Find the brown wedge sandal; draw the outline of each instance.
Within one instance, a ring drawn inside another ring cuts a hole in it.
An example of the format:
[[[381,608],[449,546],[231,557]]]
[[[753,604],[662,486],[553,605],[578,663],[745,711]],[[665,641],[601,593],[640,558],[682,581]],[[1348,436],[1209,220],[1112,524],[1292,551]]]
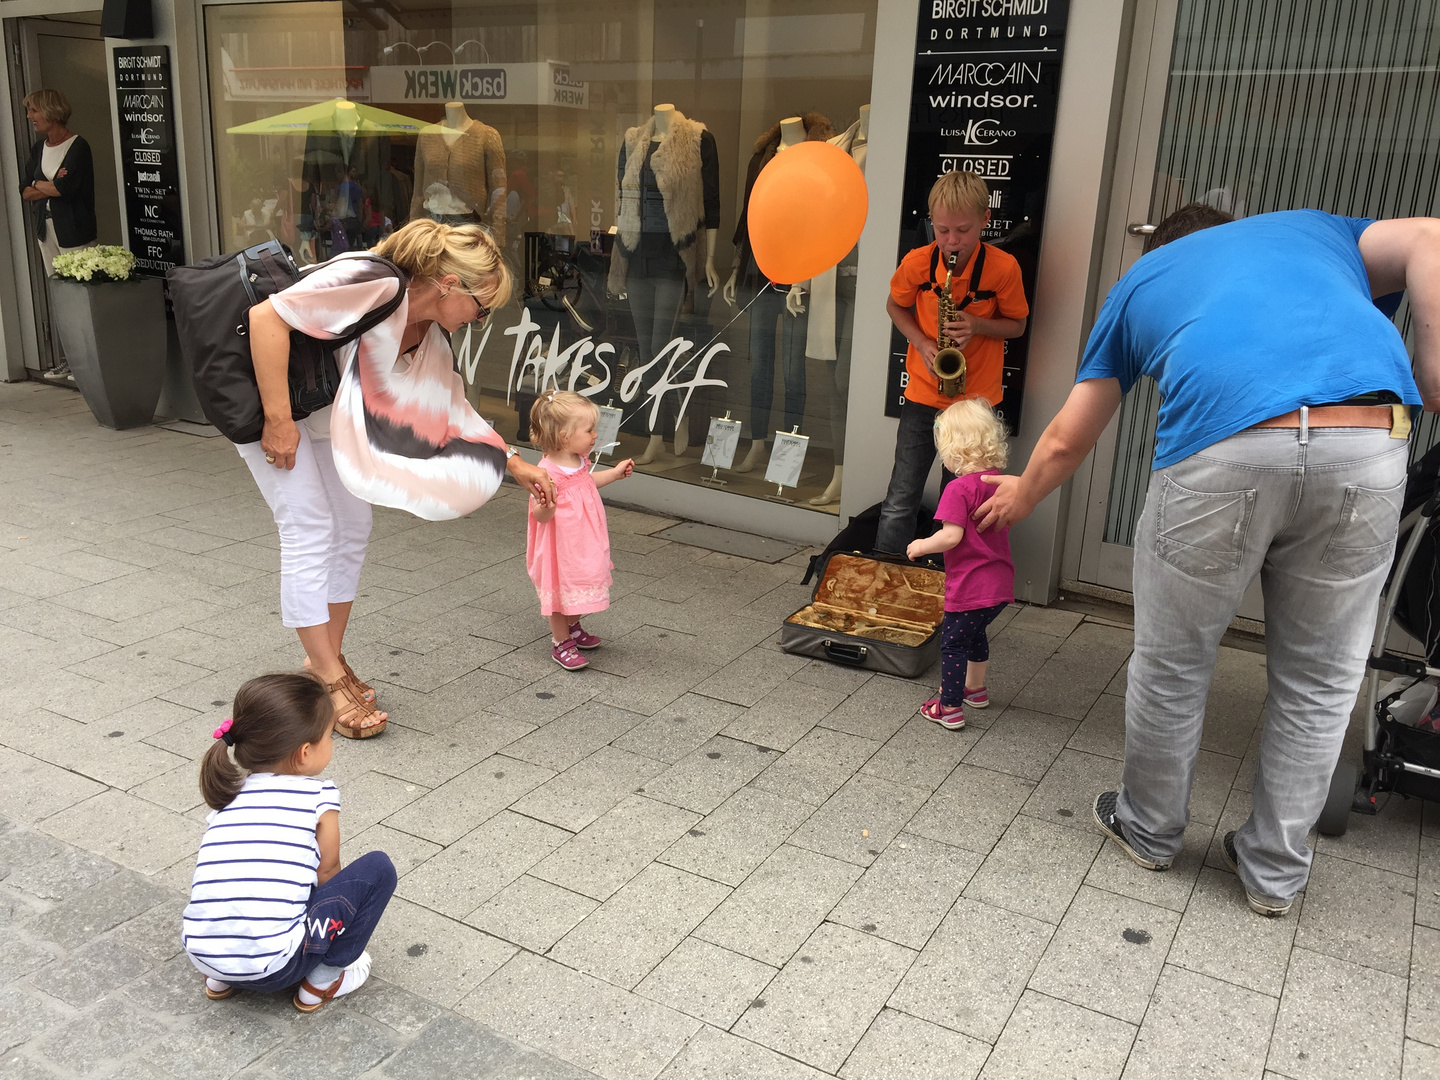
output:
[[[353,679],[361,691],[363,697],[373,704],[377,698],[376,692],[372,686],[360,679],[349,665],[341,653],[338,659],[346,675]],[[304,661],[304,669],[313,674],[314,670],[308,655]]]
[[[374,704],[364,698],[358,682],[353,676],[347,675],[327,686],[331,693],[342,695],[336,703],[337,714],[335,732],[345,738],[358,739],[370,738],[384,731],[388,723],[388,718],[370,726],[362,726],[364,721],[380,713]]]

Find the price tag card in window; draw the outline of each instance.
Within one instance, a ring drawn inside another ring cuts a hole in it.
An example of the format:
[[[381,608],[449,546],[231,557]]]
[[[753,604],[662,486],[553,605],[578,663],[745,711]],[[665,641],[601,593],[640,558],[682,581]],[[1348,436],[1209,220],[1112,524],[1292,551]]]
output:
[[[765,481],[787,487],[799,487],[801,472],[808,447],[809,437],[804,435],[792,434],[777,431],[773,448],[765,476]]]
[[[702,465],[723,469],[731,468],[737,451],[741,430],[741,422],[712,417],[701,461]]]
[[[618,444],[618,437],[622,420],[622,410],[614,407],[600,406],[597,427],[597,438],[595,450],[598,457],[612,455]]]

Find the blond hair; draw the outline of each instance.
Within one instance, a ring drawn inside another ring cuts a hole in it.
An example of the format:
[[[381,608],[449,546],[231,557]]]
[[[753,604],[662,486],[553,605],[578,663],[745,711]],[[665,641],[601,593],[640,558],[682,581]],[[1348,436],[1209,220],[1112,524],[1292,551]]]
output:
[[[391,260],[411,277],[437,281],[449,273],[458,277],[462,288],[476,297],[488,309],[502,307],[509,300],[513,283],[511,272],[489,231],[479,225],[453,226],[428,219],[415,219],[385,238],[373,249],[375,253]]]
[[[50,122],[65,125],[71,117],[73,110],[71,105],[63,93],[54,89],[45,88],[26,94],[23,100],[23,107],[28,110],[33,108]]]
[[[957,401],[937,416],[934,425],[935,444],[945,467],[958,476],[987,469],[1003,469],[1009,459],[1006,427],[985,398],[973,398]]]
[[[563,449],[564,440],[583,423],[598,421],[599,409],[587,398],[575,392],[558,390],[548,392],[537,398],[530,410],[530,427],[531,441],[546,453],[557,453]]]
[[[933,216],[937,208],[954,213],[970,213],[981,216],[988,212],[990,204],[990,193],[985,181],[974,172],[962,170],[953,170],[943,174],[932,186],[928,200],[929,213]]]

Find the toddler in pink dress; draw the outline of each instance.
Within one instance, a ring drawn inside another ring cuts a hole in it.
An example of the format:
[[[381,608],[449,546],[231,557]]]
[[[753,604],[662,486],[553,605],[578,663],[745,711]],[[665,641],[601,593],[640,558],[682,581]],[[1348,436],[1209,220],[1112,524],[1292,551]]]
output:
[[[632,474],[635,463],[629,458],[613,467],[592,473],[587,459],[596,444],[599,410],[587,398],[570,391],[553,391],[538,398],[530,411],[531,440],[545,452],[539,464],[554,478],[556,490],[554,503],[540,508],[532,496],[529,503],[527,569],[537,589],[542,614],[548,618],[552,635],[552,659],[568,670],[584,669],[589,662],[580,651],[598,647],[602,641],[582,628],[579,616],[608,609],[612,567],[605,510],[598,489]]]

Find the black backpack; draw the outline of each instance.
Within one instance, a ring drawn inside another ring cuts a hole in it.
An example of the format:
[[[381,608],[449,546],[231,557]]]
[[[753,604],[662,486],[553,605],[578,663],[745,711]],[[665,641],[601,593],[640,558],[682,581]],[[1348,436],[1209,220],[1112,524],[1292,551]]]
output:
[[[235,443],[256,442],[262,435],[264,417],[249,346],[249,309],[325,264],[299,269],[279,241],[270,240],[236,253],[169,270],[167,278],[181,350],[192,369],[196,393],[204,415],[226,438]],[[340,378],[334,353],[389,317],[404,299],[408,278],[398,266],[380,256],[366,253],[365,258],[384,264],[401,282],[394,298],[364,315],[340,338],[322,341],[292,330],[290,337],[289,382],[292,417],[298,421],[333,402]]]

